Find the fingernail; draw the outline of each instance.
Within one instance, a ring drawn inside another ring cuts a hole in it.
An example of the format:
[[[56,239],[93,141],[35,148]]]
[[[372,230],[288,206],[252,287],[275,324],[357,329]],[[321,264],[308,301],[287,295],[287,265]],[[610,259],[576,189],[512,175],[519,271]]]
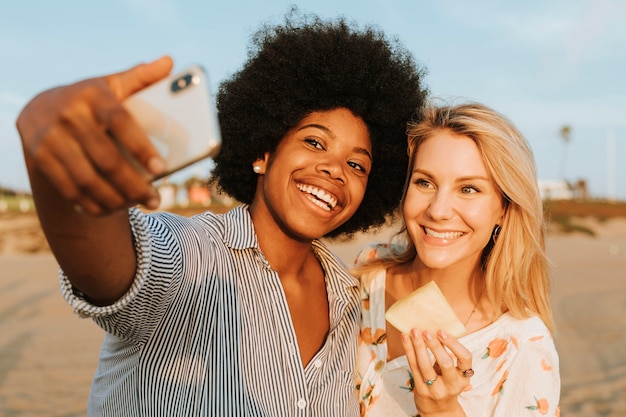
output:
[[[446,339],[448,337],[447,333],[443,330],[441,330],[439,331],[439,335],[442,339]]]
[[[149,209],[158,209],[159,205],[160,205],[160,201],[158,197],[151,197],[151,198],[147,200],[146,205]]]
[[[417,329],[412,329],[411,331],[412,335],[414,338],[418,338],[420,335],[420,331]]]
[[[425,338],[430,341],[431,340],[433,340],[433,338],[432,334],[428,331],[424,331],[424,333],[423,333]]]
[[[400,336],[401,336],[401,340],[404,342],[408,342],[409,338],[409,337],[406,333],[402,332]]]
[[[164,171],[165,169],[165,165],[164,160],[159,157],[155,156],[151,158],[150,158],[148,162],[148,166],[147,167],[151,174],[158,174]]]

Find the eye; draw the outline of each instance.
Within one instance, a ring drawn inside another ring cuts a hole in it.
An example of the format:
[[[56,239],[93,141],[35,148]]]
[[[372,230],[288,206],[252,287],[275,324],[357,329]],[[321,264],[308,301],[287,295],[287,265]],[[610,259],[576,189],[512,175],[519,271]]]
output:
[[[349,161],[348,164],[351,168],[353,168],[365,174],[367,174],[367,168],[361,164],[357,162],[351,161]]]
[[[418,178],[413,181],[413,183],[416,185],[421,188],[425,188],[426,189],[430,188],[434,188],[434,186],[431,182],[424,178]]]
[[[480,190],[476,187],[472,185],[466,185],[468,186],[463,186],[461,189],[461,193],[464,194],[471,194],[480,192]]]
[[[325,149],[321,143],[321,142],[314,138],[305,138],[304,141],[313,147],[321,150]]]

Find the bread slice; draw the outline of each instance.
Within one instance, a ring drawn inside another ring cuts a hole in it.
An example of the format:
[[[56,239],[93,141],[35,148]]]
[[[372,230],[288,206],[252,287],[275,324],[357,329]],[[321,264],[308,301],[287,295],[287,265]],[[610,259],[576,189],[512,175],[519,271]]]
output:
[[[427,330],[433,333],[440,329],[458,338],[466,333],[466,328],[456,315],[440,289],[434,281],[430,281],[429,283],[417,289],[408,296],[394,303],[386,312],[385,317],[389,323],[402,332],[407,333],[414,328],[418,329],[421,331]]]

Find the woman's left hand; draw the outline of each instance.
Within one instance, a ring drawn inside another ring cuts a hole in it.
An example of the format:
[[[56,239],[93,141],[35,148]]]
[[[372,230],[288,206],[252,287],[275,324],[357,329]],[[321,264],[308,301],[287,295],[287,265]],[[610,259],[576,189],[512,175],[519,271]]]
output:
[[[442,416],[466,416],[458,400],[458,395],[467,388],[470,382],[470,378],[473,374],[472,365],[472,354],[457,339],[440,329],[435,336],[431,331],[421,331],[413,329],[410,335],[402,333],[402,341],[414,380],[414,398],[421,417]],[[432,351],[435,361],[435,366],[431,361],[428,350]]]

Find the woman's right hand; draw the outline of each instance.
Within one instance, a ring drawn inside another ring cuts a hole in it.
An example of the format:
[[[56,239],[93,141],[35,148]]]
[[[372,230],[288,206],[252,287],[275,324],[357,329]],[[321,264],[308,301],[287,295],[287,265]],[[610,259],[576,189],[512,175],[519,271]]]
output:
[[[454,337],[441,330],[435,335],[428,331],[421,332],[414,328],[409,334],[402,334],[402,341],[414,381],[414,395],[416,406],[422,417],[461,417],[466,415],[458,401],[458,396],[469,384],[472,362],[472,354]],[[432,363],[428,350],[433,354],[436,364]]]
[[[16,122],[22,141],[25,160],[31,177],[35,173],[42,176],[67,200],[76,208],[93,215],[107,214],[139,203],[155,209],[158,204],[158,195],[147,178],[124,157],[118,146],[122,146],[151,174],[157,174],[163,170],[163,161],[145,134],[122,105],[123,101],[132,94],[150,85],[166,76],[172,68],[172,60],[167,56],[146,64],[141,64],[122,72],[86,80],[42,92],[29,102],[21,112]]]

